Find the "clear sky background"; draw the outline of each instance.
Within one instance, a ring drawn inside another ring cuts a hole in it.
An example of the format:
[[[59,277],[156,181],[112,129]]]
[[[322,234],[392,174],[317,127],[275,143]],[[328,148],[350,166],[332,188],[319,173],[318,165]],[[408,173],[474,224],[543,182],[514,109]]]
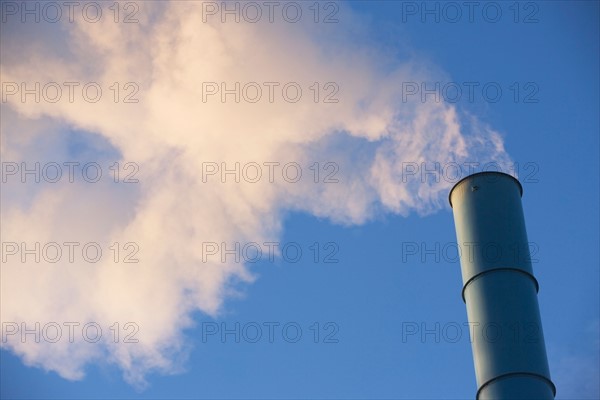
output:
[[[279,257],[247,265],[256,280],[235,285],[236,293],[225,296],[218,312],[210,313],[208,305],[189,312],[194,321],[181,329],[185,338],[177,367],[146,374],[147,387],[141,389],[123,379],[123,367],[97,356],[87,360],[81,380],[67,380],[51,369],[31,366],[2,343],[1,370],[1,398],[141,398],[146,399],[185,398],[374,398],[407,399],[472,398],[477,390],[466,320],[466,309],[460,295],[462,286],[459,262],[447,247],[455,241],[453,217],[443,189],[440,206],[425,215],[408,206],[405,216],[381,205],[360,221],[335,217],[335,212],[284,204],[276,213],[281,222],[278,239],[282,243],[298,242],[304,255],[296,264]],[[478,82],[472,101],[464,94],[454,105],[461,115],[469,113],[501,134],[512,165],[517,165],[524,190],[523,203],[529,240],[536,244],[534,271],[540,285],[539,302],[551,373],[559,399],[600,398],[599,219],[599,2],[496,2],[502,14],[497,23],[488,22],[478,7],[471,22],[464,7],[456,24],[442,2],[344,2],[339,12],[340,23],[367,43],[376,42],[384,52],[389,66],[418,58],[442,82]],[[71,159],[106,160],[124,155],[119,139],[98,139],[92,134],[103,130],[81,120],[63,126]],[[11,32],[24,29],[3,21],[3,69],[13,65]],[[502,88],[502,96],[494,103],[482,94],[481,87],[491,82]],[[328,36],[329,47],[324,59],[336,60],[337,52],[336,36]],[[237,323],[249,336],[221,335],[220,328],[234,329]],[[421,7],[441,7],[439,23],[433,15],[421,15]],[[406,335],[408,326],[428,329],[435,333]],[[413,243],[434,252],[405,253]],[[19,161],[25,157],[3,152],[3,161]],[[329,152],[321,161],[344,159],[339,153]],[[253,344],[254,326],[262,326],[262,337]],[[5,138],[10,132],[3,121],[3,147],[14,142]],[[347,181],[341,161],[339,191]],[[311,245],[316,241],[321,249],[316,263]],[[2,303],[8,302],[5,292],[6,278],[3,274]],[[191,240],[179,243],[183,248],[199,246]],[[19,107],[2,103],[3,114]],[[269,341],[267,323],[273,323],[273,340]],[[376,140],[362,138],[364,147],[373,146]],[[3,202],[13,199],[3,185]],[[334,251],[333,263],[324,262],[329,251]],[[297,342],[293,340],[297,326],[303,331]],[[455,341],[455,324],[464,327]],[[344,86],[340,84],[340,99],[344,100]],[[343,152],[352,152],[352,146],[343,146]],[[289,323],[288,337],[281,330]],[[467,160],[487,162],[474,156]],[[515,82],[520,92],[515,100]],[[408,13],[416,5],[417,15]],[[130,152],[130,159],[142,153]],[[344,196],[332,202],[344,203]],[[61,119],[48,111],[49,118]],[[61,54],[58,38],[56,54]]]

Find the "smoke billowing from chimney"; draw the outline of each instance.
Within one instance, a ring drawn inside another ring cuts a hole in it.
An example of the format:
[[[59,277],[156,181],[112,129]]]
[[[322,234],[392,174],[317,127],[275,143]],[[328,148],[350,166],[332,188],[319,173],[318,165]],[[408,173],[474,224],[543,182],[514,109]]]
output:
[[[176,372],[189,349],[184,330],[194,326],[193,312],[217,315],[228,297],[237,295],[241,285],[257,278],[246,264],[203,259],[201,242],[265,242],[277,240],[281,233],[282,211],[296,210],[344,224],[360,224],[383,212],[427,214],[443,208],[445,195],[454,182],[446,179],[421,179],[419,173],[406,180],[407,166],[495,161],[504,166],[509,162],[499,134],[451,104],[440,102],[403,101],[402,84],[440,78],[432,66],[412,56],[404,62],[391,61],[386,50],[365,39],[369,27],[343,4],[339,25],[204,22],[199,2],[143,2],[138,24],[116,24],[109,18],[93,24],[78,20],[73,23],[12,25],[3,32],[2,82],[26,82],[28,90],[40,82],[42,101],[11,95],[14,86],[2,87],[2,160],[16,163],[94,161],[103,167],[102,179],[93,184],[79,179],[55,184],[25,185],[14,179],[2,185],[2,239],[16,243],[93,242],[101,245],[106,255],[96,263],[62,260],[48,266],[14,257],[2,265],[2,322],[68,321],[95,322],[108,329],[116,321],[134,321],[140,328],[139,344],[115,343],[106,335],[96,343],[21,342],[19,335],[10,335],[1,346],[21,356],[25,363],[56,372],[68,379],[82,379],[85,364],[105,359],[121,368],[128,381],[143,388],[147,372]],[[211,173],[224,165],[228,170],[256,164],[263,166],[263,179],[255,183]],[[305,173],[296,183],[285,179],[266,179],[267,165],[298,163]],[[139,246],[139,263],[124,265],[113,262],[112,244],[118,243],[123,256],[127,242]],[[325,175],[324,164],[331,161],[338,183],[315,183],[310,168],[317,161]],[[121,181],[136,168],[137,184],[114,184],[114,162],[120,162]],[[62,87],[64,95],[56,102],[56,86],[45,86],[51,81]],[[214,90],[235,91],[223,97]],[[75,96],[72,102],[67,92],[72,86]],[[91,101],[100,86],[101,98]],[[298,87],[302,90],[301,98],[295,101]],[[254,103],[259,88],[263,97]]]

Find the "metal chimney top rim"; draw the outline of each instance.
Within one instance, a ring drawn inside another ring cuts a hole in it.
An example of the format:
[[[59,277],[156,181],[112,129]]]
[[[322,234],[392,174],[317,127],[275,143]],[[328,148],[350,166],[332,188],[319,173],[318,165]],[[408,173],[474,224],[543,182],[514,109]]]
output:
[[[468,179],[476,176],[487,175],[498,175],[510,177],[517,185],[519,189],[521,197],[523,194],[523,189],[522,185],[517,178],[507,173],[496,171],[484,171],[482,172],[478,172],[467,176],[459,180],[452,188],[449,193],[448,198],[451,208],[452,204],[451,197],[454,190],[456,188],[462,183]]]

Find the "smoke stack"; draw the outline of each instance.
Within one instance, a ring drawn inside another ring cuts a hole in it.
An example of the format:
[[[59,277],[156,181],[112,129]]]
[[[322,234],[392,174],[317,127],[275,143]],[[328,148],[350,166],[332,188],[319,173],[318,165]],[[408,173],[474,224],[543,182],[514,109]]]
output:
[[[461,251],[461,266],[463,282],[462,296],[467,308],[476,378],[478,387],[476,399],[554,399],[556,389],[550,378],[537,297],[538,283],[533,274],[521,200],[523,189],[518,180],[508,174],[496,172],[482,172],[465,177],[452,188],[449,195],[450,204],[453,209],[458,245]]]

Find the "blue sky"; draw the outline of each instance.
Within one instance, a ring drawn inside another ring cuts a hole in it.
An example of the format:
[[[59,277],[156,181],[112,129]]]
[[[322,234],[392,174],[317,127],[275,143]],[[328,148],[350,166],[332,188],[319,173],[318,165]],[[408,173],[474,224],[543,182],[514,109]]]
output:
[[[445,249],[457,239],[445,192],[441,206],[424,215],[411,207],[404,216],[378,203],[365,219],[336,218],[335,205],[323,208],[284,203],[276,212],[281,224],[278,241],[297,244],[304,252],[299,262],[261,260],[246,267],[256,276],[254,282],[239,282],[227,289],[236,291],[224,297],[218,313],[203,312],[203,306],[189,312],[194,322],[182,329],[186,349],[177,356],[184,358],[166,373],[147,372],[148,386],[142,390],[124,380],[122,368],[106,361],[88,360],[82,380],[67,380],[52,371],[26,366],[21,358],[3,346],[1,354],[1,398],[213,398],[234,399],[257,398],[472,398],[477,390],[467,328],[456,341],[447,333],[468,321],[461,295],[460,263],[441,252],[406,254],[408,244],[428,249]],[[599,162],[599,2],[493,2],[503,13],[498,23],[489,22],[476,9],[472,23],[464,14],[457,23],[409,14],[406,7],[422,7],[422,2],[344,2],[339,23],[384,49],[390,66],[417,59],[444,82],[477,83],[473,102],[463,96],[454,105],[461,116],[471,115],[501,134],[512,165],[517,165],[524,190],[523,203],[529,239],[536,247],[534,270],[540,285],[539,301],[551,373],[559,399],[596,398],[600,395],[599,342]],[[89,140],[98,153],[90,156],[84,143],[75,146],[78,159],[108,160],[115,155],[105,148],[125,146],[117,137],[98,144],[90,132],[103,129],[77,120],[69,128],[71,140]],[[348,139],[341,152],[324,152],[334,160],[345,160],[343,152],[361,144],[371,146],[374,139]],[[480,88],[489,83],[501,88],[502,95],[496,103],[483,96]],[[405,336],[408,325],[433,330],[440,334]],[[233,329],[240,324],[240,342],[231,334],[221,337],[221,328]],[[254,327],[261,327],[262,336],[253,344]],[[341,190],[347,181],[340,161]],[[255,240],[260,243],[266,237],[261,230]],[[273,340],[268,340],[269,326],[273,326]],[[538,21],[522,22],[529,14]],[[180,242],[182,248],[199,245]],[[320,249],[315,261],[314,242]],[[303,334],[293,339],[298,326]],[[22,159],[36,158],[24,152]],[[515,23],[515,6],[520,13]],[[336,51],[328,55],[335,61]],[[2,103],[3,113],[10,107]]]

